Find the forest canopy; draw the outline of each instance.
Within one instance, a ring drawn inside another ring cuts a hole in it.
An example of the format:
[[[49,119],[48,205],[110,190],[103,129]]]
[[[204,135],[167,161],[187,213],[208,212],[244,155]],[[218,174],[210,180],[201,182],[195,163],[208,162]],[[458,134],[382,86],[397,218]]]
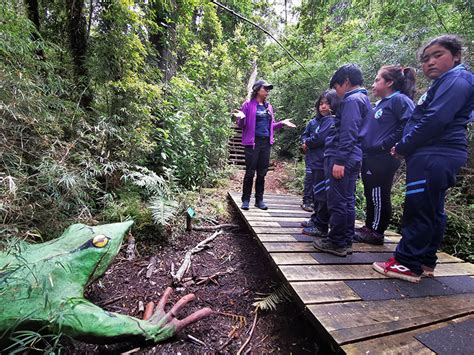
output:
[[[468,0],[442,1],[317,1],[221,0],[222,4],[274,34],[305,70],[287,55],[286,51],[261,30],[211,2],[204,0],[97,1],[73,0],[5,0],[0,5],[0,116],[1,124],[0,211],[2,240],[13,238],[50,239],[71,222],[114,221],[131,217],[137,221],[137,229],[155,225],[163,226],[179,208],[177,201],[180,193],[213,185],[226,166],[228,140],[232,132],[231,111],[246,99],[248,82],[253,72],[276,85],[270,96],[278,119],[292,118],[300,129],[283,133],[276,145],[279,156],[298,157],[297,138],[313,113],[314,100],[328,85],[329,78],[337,67],[350,61],[361,65],[368,88],[381,64],[399,64],[417,67],[416,49],[429,38],[444,33],[453,33],[465,38],[465,63],[472,62],[471,48],[474,40],[473,2]],[[417,92],[422,93],[429,84],[420,73]]]

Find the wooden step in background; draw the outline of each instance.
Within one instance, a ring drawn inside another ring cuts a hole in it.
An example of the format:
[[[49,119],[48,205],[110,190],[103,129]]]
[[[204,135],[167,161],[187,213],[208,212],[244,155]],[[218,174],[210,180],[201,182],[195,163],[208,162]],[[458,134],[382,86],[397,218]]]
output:
[[[234,133],[230,139],[228,145],[229,153],[228,164],[236,166],[243,170],[245,169],[245,149],[241,142],[242,140],[242,129],[236,126],[232,129],[234,129]],[[275,170],[270,162],[269,171]]]
[[[245,160],[244,147],[241,143],[242,137],[242,129],[238,128],[239,127],[234,127],[234,132],[233,136],[229,139],[229,155],[228,162],[229,164],[237,166],[242,169],[245,169]]]
[[[345,258],[338,257],[316,251],[311,244],[314,238],[301,234],[300,222],[309,218],[310,214],[299,207],[301,200],[300,196],[265,194],[265,201],[270,209],[263,211],[252,207],[248,212],[240,209],[240,193],[229,192],[230,201],[239,212],[252,233],[285,283],[290,287],[296,301],[303,309],[315,327],[315,331],[335,349],[351,354],[402,354],[415,353],[430,354],[435,353],[421,341],[418,337],[448,326],[450,339],[456,339],[455,325],[474,321],[474,265],[440,251],[434,278],[423,278],[419,285],[389,278],[374,271],[370,265],[375,261],[384,261],[391,256],[401,236],[394,232],[387,232],[383,247],[354,242],[352,255]],[[470,349],[474,349],[474,336],[462,340],[469,343]],[[360,222],[356,220],[356,226],[362,226]]]

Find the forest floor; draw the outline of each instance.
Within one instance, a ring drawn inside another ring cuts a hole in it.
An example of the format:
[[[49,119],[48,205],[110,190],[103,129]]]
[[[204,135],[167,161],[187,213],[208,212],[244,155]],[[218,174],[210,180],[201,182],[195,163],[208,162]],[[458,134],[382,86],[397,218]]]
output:
[[[227,207],[227,213],[217,222],[239,224],[242,228],[232,232],[224,232],[213,241],[211,247],[193,256],[191,269],[185,276],[189,280],[175,290],[169,302],[174,304],[180,297],[193,292],[197,298],[185,308],[181,318],[203,307],[211,307],[215,312],[208,318],[190,326],[168,341],[155,345],[141,345],[126,343],[107,345],[92,345],[74,341],[68,343],[65,353],[120,353],[124,352],[140,354],[236,353],[249,336],[255,314],[252,304],[259,295],[268,294],[280,283],[277,274],[258,245],[237,215],[229,206],[226,194],[228,190],[240,191],[244,171],[238,171],[232,177],[227,186],[207,191],[196,208],[198,215],[204,213],[207,205],[219,200]],[[107,310],[142,318],[144,312],[139,309],[139,301],[146,305],[150,301],[157,302],[166,287],[172,284],[170,272],[172,262],[178,268],[186,252],[213,232],[183,231],[158,246],[152,239],[136,241],[139,257],[129,262],[125,255],[126,244],[106,275],[87,289],[87,298]],[[259,311],[255,330],[249,343],[242,353],[271,353],[294,354],[317,353],[318,341],[312,327],[295,303],[280,303],[275,311]],[[285,176],[285,166],[278,162],[273,171],[268,172],[266,183],[266,192],[285,193],[282,183]],[[155,271],[150,277],[146,277],[147,268],[153,255],[157,261]],[[222,273],[211,280],[198,284],[200,278]],[[192,340],[190,336],[199,339],[202,343]]]

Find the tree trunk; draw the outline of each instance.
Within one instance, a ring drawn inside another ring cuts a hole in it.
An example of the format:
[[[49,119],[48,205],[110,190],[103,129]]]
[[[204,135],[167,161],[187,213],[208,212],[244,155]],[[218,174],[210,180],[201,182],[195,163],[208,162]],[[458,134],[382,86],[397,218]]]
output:
[[[155,14],[155,21],[158,26],[167,28],[165,31],[153,34],[150,35],[149,39],[159,54],[158,62],[158,66],[163,73],[163,81],[168,82],[176,73],[178,64],[176,56],[173,54],[171,49],[175,46],[176,40],[176,21],[167,21],[168,17],[173,17],[173,13],[165,13],[165,10],[158,7],[154,8]],[[176,1],[172,0],[171,2],[171,6],[174,12],[178,11]]]
[[[26,4],[28,18],[35,26],[37,32],[33,32],[31,36],[33,40],[33,41],[37,41],[39,39],[40,25],[39,8],[37,0],[25,0],[25,6]],[[36,53],[41,60],[44,60],[44,53],[42,49],[38,48],[37,50],[36,48]]]
[[[83,12],[84,6],[84,0],[67,0],[66,2],[68,17],[68,31],[69,43],[74,65],[74,73],[78,82],[78,85],[82,93],[80,100],[80,105],[84,108],[88,108],[92,101],[92,94],[88,86],[89,82],[88,72],[85,64],[87,51],[87,25],[86,18]]]

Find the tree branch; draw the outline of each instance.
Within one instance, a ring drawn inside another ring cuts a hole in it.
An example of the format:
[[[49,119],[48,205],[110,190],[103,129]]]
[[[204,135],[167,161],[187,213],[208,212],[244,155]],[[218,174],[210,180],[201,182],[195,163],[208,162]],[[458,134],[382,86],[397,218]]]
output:
[[[287,48],[283,46],[281,42],[277,39],[267,30],[256,23],[237,13],[233,10],[222,4],[214,0],[210,0],[210,2],[227,11],[233,15],[234,16],[249,23],[255,27],[262,31],[274,40],[285,52],[292,60],[296,63],[311,77],[312,77],[308,70],[291,54]]]

